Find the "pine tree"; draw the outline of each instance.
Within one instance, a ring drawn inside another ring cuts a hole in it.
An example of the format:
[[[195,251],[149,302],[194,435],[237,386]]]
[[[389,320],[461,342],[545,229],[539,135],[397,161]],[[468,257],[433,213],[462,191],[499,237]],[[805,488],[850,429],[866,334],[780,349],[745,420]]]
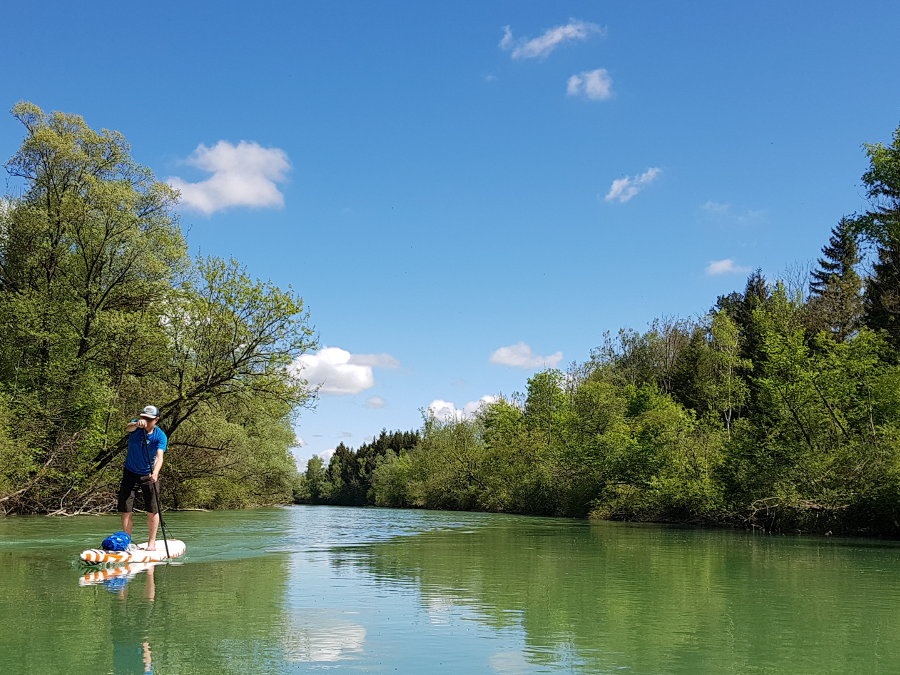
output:
[[[900,241],[878,247],[878,262],[873,265],[873,276],[867,280],[864,299],[865,317],[866,324],[873,329],[886,330],[893,344],[900,350]]]
[[[843,218],[833,230],[829,243],[822,250],[824,257],[818,260],[819,269],[813,271],[810,285],[811,295],[809,305],[811,327],[816,331],[825,330],[842,342],[857,329],[862,312],[862,281],[856,270],[861,258],[853,219]]]
[[[713,314],[723,309],[736,324],[740,333],[741,357],[755,364],[762,359],[759,348],[760,340],[753,322],[753,313],[755,309],[766,305],[770,297],[769,287],[761,269],[757,269],[748,277],[744,293],[734,292],[726,296],[720,296],[712,310]]]

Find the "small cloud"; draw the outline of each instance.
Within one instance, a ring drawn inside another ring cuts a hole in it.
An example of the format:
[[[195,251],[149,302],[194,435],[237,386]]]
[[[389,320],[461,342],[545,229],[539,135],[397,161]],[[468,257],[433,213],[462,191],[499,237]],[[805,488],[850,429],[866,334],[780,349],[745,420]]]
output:
[[[377,396],[373,396],[366,401],[365,407],[371,409],[380,409],[386,407],[386,403],[384,399]]]
[[[428,415],[437,419],[445,421],[458,419],[459,413],[454,403],[439,399],[431,401],[427,408]]]
[[[549,29],[540,36],[532,39],[514,39],[510,25],[503,27],[504,34],[498,46],[503,50],[507,51],[511,50],[511,58],[518,59],[546,58],[558,47],[567,42],[582,41],[595,33],[603,33],[603,28],[595,24],[573,19],[570,23]]]
[[[490,83],[496,82],[499,78],[495,75],[493,74],[489,74],[484,76],[484,81]]]
[[[319,457],[323,460],[325,466],[329,464],[333,455],[336,449],[332,448],[315,454]]]
[[[700,207],[705,213],[713,215],[724,215],[729,213],[731,207],[730,204],[725,204],[712,201],[708,201]]]
[[[514,41],[511,29],[512,28],[508,25],[503,27],[503,36],[499,44],[500,48],[505,51],[511,49]]]
[[[529,345],[521,341],[513,345],[501,347],[493,352],[490,357],[490,363],[528,369],[547,367],[554,367],[561,361],[563,354],[558,351],[548,356],[542,356],[534,353]]]
[[[733,259],[722,259],[724,260],[714,261],[709,263],[705,270],[707,275],[738,274],[742,274],[750,272],[750,267],[736,266]]]
[[[318,386],[321,394],[337,396],[357,394],[375,385],[373,368],[395,368],[400,365],[398,360],[389,354],[352,354],[346,350],[335,347],[325,347],[312,354],[304,354],[297,358],[293,365],[294,371],[313,385]]]
[[[484,405],[488,405],[499,400],[499,396],[490,395],[486,395],[475,401],[471,401],[467,403],[461,408],[457,408],[453,402],[437,399],[431,402],[427,408],[427,415],[443,422],[456,421],[473,418],[481,409]]]
[[[759,209],[745,209],[741,210],[733,208],[731,204],[717,202],[710,200],[700,206],[700,210],[710,219],[722,221],[733,224],[744,225],[750,225],[764,221],[766,217],[766,211]]]
[[[612,79],[606,69],[601,68],[591,71],[585,71],[581,73],[570,77],[567,84],[567,94],[571,96],[576,96],[581,95],[592,100],[604,100],[612,97]]]
[[[302,447],[306,445],[306,441],[301,437],[299,435],[295,435],[295,439],[294,442],[293,447]]]
[[[617,201],[620,203],[624,203],[630,200],[640,192],[648,185],[655,180],[657,176],[661,173],[661,169],[653,167],[648,169],[642,174],[638,176],[632,177],[627,176],[613,181],[609,191],[605,197],[605,201]]]
[[[181,193],[181,202],[188,207],[208,215],[231,207],[283,207],[284,195],[278,190],[278,184],[285,181],[290,165],[286,152],[277,148],[265,148],[254,142],[240,141],[237,145],[221,140],[211,147],[200,144],[185,162],[213,175],[202,181],[191,183],[177,177],[169,177],[166,182]]]

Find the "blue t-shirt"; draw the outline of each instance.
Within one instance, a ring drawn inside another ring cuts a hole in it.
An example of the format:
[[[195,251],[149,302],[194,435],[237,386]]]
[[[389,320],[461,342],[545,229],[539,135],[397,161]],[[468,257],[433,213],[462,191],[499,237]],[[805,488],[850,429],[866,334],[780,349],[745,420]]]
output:
[[[147,449],[144,444],[145,429],[139,428],[129,434],[128,443],[128,449],[125,464],[125,468],[133,473],[141,475],[149,475],[152,471],[153,463],[159,450],[165,451],[167,446],[167,436],[158,425],[151,433],[147,434]]]

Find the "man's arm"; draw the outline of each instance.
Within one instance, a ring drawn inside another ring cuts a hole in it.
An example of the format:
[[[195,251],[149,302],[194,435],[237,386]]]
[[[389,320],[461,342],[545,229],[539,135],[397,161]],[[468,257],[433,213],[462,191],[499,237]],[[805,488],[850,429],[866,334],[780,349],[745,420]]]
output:
[[[159,474],[163,464],[164,458],[164,450],[158,450],[154,462],[153,469],[151,475],[151,480],[157,483]]]
[[[125,425],[125,429],[126,433],[130,433],[134,431],[139,428],[146,428],[147,424],[146,420],[142,418],[134,420]]]

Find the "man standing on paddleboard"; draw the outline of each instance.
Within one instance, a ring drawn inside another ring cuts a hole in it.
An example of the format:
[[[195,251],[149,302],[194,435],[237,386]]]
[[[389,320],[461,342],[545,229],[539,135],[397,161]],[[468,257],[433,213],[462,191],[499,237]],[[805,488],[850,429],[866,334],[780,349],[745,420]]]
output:
[[[158,495],[159,491],[159,474],[163,464],[167,441],[166,433],[157,426],[160,418],[158,408],[149,404],[141,412],[138,418],[130,421],[124,428],[128,435],[128,449],[118,496],[118,510],[122,516],[122,530],[132,535],[133,519],[133,506],[135,494],[139,489],[142,493],[144,505],[148,515],[148,550],[156,550],[156,536],[160,520]]]

